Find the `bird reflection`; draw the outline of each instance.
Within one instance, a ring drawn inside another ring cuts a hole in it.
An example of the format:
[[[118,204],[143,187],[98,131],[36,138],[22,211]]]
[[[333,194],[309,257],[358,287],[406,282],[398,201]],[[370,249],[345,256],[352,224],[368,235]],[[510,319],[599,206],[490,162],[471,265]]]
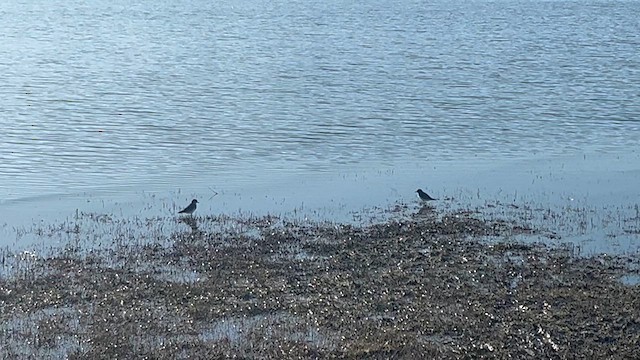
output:
[[[178,221],[187,225],[191,228],[192,232],[196,232],[199,231],[198,224],[198,218],[196,217],[182,217],[178,219]]]

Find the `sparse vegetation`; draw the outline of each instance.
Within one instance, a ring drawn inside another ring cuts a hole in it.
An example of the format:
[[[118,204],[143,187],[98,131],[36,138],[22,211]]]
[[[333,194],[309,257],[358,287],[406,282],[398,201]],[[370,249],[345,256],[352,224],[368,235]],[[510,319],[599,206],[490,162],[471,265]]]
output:
[[[393,212],[404,214],[386,222],[367,226],[289,221],[275,217],[188,217],[175,224],[173,219],[117,220],[108,215],[82,214],[76,223],[53,225],[42,234],[63,233],[69,240],[66,247],[45,257],[7,251],[2,256],[5,273],[0,279],[0,346],[3,358],[22,359],[50,357],[81,359],[149,358],[156,359],[237,357],[250,359],[345,358],[618,358],[623,359],[636,357],[640,338],[640,286],[619,281],[640,269],[637,255],[578,257],[572,249],[512,241],[513,237],[544,233],[528,224],[505,219],[485,220],[475,212],[440,212],[427,206],[412,215],[394,208]],[[104,236],[93,233],[106,230],[112,241],[104,245]],[[144,227],[152,228],[145,238]]]

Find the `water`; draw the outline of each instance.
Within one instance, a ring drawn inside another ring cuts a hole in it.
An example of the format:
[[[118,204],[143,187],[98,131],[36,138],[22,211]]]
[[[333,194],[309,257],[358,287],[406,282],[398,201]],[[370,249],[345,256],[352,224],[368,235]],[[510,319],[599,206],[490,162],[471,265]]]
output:
[[[453,194],[467,202],[489,199],[531,199],[562,207],[567,198],[578,198],[589,206],[631,206],[639,201],[634,183],[640,170],[638,136],[640,125],[640,43],[639,2],[589,1],[357,1],[137,1],[21,1],[0,4],[3,41],[0,45],[0,126],[0,211],[6,235],[16,226],[71,217],[78,210],[141,216],[170,215],[196,197],[204,200],[198,213],[305,211],[319,211],[338,218],[345,216],[341,210],[413,200],[418,186],[443,197]],[[624,247],[635,249],[635,238]]]

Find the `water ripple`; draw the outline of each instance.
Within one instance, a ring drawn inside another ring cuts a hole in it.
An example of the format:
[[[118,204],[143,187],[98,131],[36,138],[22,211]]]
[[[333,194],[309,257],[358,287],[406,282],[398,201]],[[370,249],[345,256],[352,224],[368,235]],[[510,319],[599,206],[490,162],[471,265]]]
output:
[[[126,5],[121,2],[88,5],[79,1],[64,2],[66,6],[56,6],[57,1],[32,7],[19,3],[7,5],[0,18],[6,29],[0,69],[4,75],[0,96],[0,109],[3,140],[0,144],[1,183],[14,187],[55,188],[64,183],[70,187],[100,183],[144,183],[146,177],[170,180],[203,173],[244,172],[249,179],[260,169],[292,170],[313,168],[324,172],[339,164],[469,158],[515,158],[537,153],[552,155],[588,151],[636,151],[640,109],[640,58],[637,53],[640,29],[634,15],[640,10],[635,2],[610,4],[565,2],[467,3],[402,1],[389,4],[376,1],[348,5],[317,1],[284,4],[259,2],[195,1],[187,9],[168,3]]]

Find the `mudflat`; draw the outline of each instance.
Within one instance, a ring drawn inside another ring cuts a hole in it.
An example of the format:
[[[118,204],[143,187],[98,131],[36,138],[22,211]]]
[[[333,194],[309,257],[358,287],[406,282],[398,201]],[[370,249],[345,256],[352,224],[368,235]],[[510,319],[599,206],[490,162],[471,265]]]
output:
[[[1,260],[8,270],[0,279],[0,346],[3,358],[24,359],[48,357],[108,359],[123,358],[176,359],[243,358],[247,359],[348,358],[354,359],[421,358],[459,359],[498,358],[634,358],[640,342],[640,287],[637,281],[624,282],[625,276],[637,280],[640,261],[637,254],[580,256],[571,248],[513,240],[540,232],[513,220],[486,220],[472,211],[442,211],[426,206],[416,212],[401,208],[393,219],[370,225],[291,221],[278,217],[186,217],[171,236],[141,239],[114,236],[109,246],[98,246],[90,240],[91,230],[69,224],[51,230],[65,233],[76,240],[46,258],[5,251]],[[109,215],[91,215],[97,223],[115,222]],[[175,222],[176,218],[157,218],[146,222]],[[140,224],[124,222],[114,225],[125,228]]]

